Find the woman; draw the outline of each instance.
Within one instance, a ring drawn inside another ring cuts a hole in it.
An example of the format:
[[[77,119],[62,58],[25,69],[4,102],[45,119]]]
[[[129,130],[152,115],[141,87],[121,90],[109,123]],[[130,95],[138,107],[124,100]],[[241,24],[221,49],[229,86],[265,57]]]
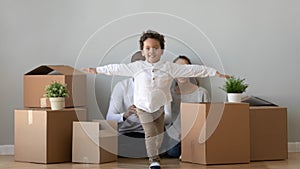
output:
[[[169,157],[180,157],[181,153],[181,135],[180,112],[180,106],[181,102],[209,102],[210,98],[207,90],[202,87],[198,86],[198,82],[197,82],[196,78],[176,78],[171,87],[171,91],[173,102],[172,100],[171,107],[172,117],[172,121],[171,125],[167,128],[167,132],[170,138],[169,141],[169,146],[168,144],[169,149],[167,153]],[[172,62],[179,64],[191,64],[190,59],[185,56],[179,56]]]

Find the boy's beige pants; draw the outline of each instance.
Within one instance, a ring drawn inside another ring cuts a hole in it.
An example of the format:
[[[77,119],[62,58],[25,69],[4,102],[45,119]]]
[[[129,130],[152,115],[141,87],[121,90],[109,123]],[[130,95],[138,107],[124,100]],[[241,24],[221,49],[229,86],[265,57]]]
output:
[[[160,162],[159,153],[159,149],[162,143],[163,138],[164,126],[164,106],[162,106],[158,111],[151,113],[145,111],[141,109],[137,109],[137,114],[144,129],[145,135],[145,142],[146,146],[147,154],[149,158],[149,162]]]

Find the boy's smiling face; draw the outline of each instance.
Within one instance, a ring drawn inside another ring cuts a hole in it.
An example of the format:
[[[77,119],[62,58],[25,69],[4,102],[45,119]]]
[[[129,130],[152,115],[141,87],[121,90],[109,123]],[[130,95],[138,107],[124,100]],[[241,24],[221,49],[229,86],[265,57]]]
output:
[[[159,61],[161,57],[162,53],[163,55],[163,50],[161,48],[159,41],[155,39],[149,38],[143,42],[144,44],[142,52],[143,56],[145,56],[147,62],[148,61],[150,63],[155,63]]]

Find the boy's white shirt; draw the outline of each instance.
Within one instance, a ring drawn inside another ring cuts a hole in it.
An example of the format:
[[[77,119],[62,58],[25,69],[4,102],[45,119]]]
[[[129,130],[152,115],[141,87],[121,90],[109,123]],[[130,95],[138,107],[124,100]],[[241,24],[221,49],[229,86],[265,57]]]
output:
[[[107,121],[108,120],[118,121],[120,125],[119,126],[119,133],[138,132],[143,133],[144,131],[140,122],[137,116],[136,115],[132,115],[128,117],[126,121],[123,121],[123,114],[127,111],[128,107],[129,107],[135,103],[133,103],[134,85],[133,78],[128,78],[117,83],[114,88],[111,95],[108,111],[106,117]],[[169,124],[171,120],[170,104],[166,105],[165,106],[165,124]]]
[[[138,108],[150,113],[157,111],[161,106],[166,105],[172,101],[170,90],[171,83],[174,78],[183,77],[201,77],[216,76],[216,70],[212,68],[201,65],[185,65],[177,64],[167,61],[160,61],[156,63],[149,63],[146,61],[137,61],[132,63],[126,64],[112,64],[99,67],[96,68],[97,73],[109,75],[116,75],[134,77],[135,81],[134,86],[134,105]]]

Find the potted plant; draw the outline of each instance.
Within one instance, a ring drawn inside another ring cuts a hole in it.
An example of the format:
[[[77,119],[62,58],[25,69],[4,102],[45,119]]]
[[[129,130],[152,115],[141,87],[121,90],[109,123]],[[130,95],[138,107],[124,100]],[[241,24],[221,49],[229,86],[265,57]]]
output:
[[[248,86],[249,85],[245,83],[245,79],[237,78],[233,76],[229,77],[231,78],[226,79],[225,83],[221,89],[227,92],[228,100],[228,102],[235,102],[240,103],[241,101],[242,93],[245,92]]]
[[[66,84],[62,84],[58,82],[52,82],[51,84],[46,86],[45,92],[45,96],[49,98],[50,103],[52,111],[53,110],[60,110],[64,108],[65,101],[65,97],[68,97],[69,95],[69,93],[67,89]]]

